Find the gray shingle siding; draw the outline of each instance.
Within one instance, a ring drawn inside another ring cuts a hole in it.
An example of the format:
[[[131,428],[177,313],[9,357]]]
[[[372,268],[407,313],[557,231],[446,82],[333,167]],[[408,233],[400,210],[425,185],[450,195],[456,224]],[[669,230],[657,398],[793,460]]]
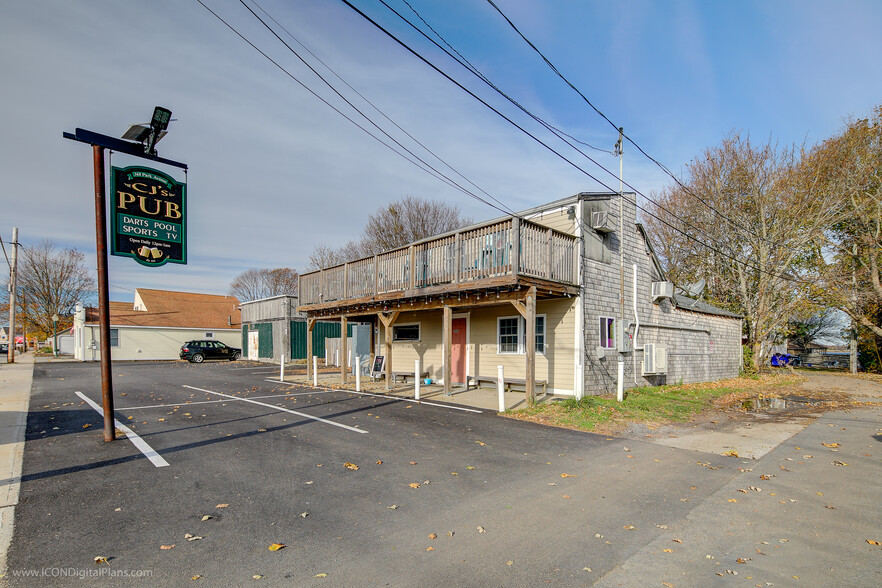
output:
[[[634,350],[624,353],[625,387],[719,380],[737,376],[741,366],[741,319],[727,312],[710,314],[715,310],[707,305],[682,304],[696,310],[675,307],[669,298],[652,303],[651,284],[663,278],[655,264],[642,232],[636,225],[634,194],[626,194],[624,204],[624,321],[629,327],[626,332],[633,337],[635,320],[634,311],[634,264],[637,264],[637,309],[640,325]],[[600,317],[621,318],[620,303],[621,282],[619,256],[619,241],[618,195],[582,195],[583,231],[592,235],[590,211],[605,209],[615,230],[602,239],[609,251],[597,253],[596,248],[599,240],[587,234],[584,240],[589,249],[583,250],[582,300],[584,305],[585,334],[585,395],[616,393],[618,351],[600,351]],[[664,344],[667,349],[667,374],[643,376],[643,346],[647,343]]]

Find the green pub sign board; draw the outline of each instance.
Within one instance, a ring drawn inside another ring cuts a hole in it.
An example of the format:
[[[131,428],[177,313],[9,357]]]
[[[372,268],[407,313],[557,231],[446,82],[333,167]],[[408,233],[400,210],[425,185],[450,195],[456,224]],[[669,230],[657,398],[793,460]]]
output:
[[[111,255],[131,257],[144,266],[159,266],[169,263],[186,264],[186,185],[157,170],[138,166],[121,168],[111,167],[112,217]]]

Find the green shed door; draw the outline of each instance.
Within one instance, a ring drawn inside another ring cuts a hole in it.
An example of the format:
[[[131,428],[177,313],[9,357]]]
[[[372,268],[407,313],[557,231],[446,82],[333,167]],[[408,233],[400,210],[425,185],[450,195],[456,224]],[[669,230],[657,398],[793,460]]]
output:
[[[292,359],[307,359],[307,323],[303,321],[291,321],[290,326]]]
[[[254,325],[259,334],[258,347],[258,356],[261,358],[273,358],[273,327],[271,323],[262,323]]]

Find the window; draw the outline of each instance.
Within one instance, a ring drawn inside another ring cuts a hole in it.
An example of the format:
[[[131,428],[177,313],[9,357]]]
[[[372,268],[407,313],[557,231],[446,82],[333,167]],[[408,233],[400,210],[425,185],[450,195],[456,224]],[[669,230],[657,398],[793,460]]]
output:
[[[110,347],[119,347],[119,333],[118,329],[110,329]]]
[[[607,349],[616,349],[615,332],[615,319],[607,317],[600,317],[599,334],[600,347]]]
[[[498,317],[497,330],[497,354],[526,354],[526,321],[522,316]],[[545,334],[546,315],[536,315],[536,332],[535,337],[537,354],[545,354]]]
[[[393,325],[392,329],[393,337],[393,341],[398,342],[416,342],[420,341],[420,323]]]
[[[213,338],[213,332],[206,332],[205,335],[206,338]]]
[[[519,327],[520,321],[518,317],[506,317],[498,319],[498,353],[519,353],[520,344]]]

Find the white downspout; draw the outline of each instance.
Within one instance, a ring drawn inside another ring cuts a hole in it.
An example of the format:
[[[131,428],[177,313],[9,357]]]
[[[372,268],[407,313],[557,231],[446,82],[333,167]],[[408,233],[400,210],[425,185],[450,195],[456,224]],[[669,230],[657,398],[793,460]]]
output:
[[[582,227],[583,217],[583,200],[579,198],[576,205],[576,216],[575,231],[577,238],[577,244],[578,268],[576,280],[579,285],[579,293],[576,297],[575,359],[575,366],[574,394],[577,399],[581,399],[585,394],[585,328],[584,301],[583,294],[585,290],[583,280],[584,263],[583,259],[584,243],[584,235]]]
[[[636,262],[633,266],[633,306],[635,321],[634,335],[632,341],[633,372],[634,374],[634,383],[637,384],[637,339],[640,323],[638,313],[638,303],[637,298],[638,286],[637,282],[638,278],[637,265]]]

